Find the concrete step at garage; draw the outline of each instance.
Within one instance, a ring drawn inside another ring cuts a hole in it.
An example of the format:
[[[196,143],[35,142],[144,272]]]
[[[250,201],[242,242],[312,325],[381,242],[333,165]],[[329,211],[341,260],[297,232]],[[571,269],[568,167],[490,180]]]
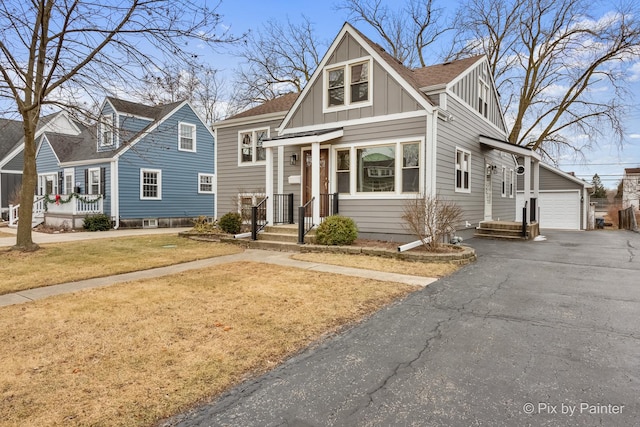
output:
[[[527,224],[527,237],[522,237],[522,223],[510,221],[482,221],[476,229],[474,236],[482,238],[504,239],[511,240],[527,240],[536,237],[539,233],[537,223]]]

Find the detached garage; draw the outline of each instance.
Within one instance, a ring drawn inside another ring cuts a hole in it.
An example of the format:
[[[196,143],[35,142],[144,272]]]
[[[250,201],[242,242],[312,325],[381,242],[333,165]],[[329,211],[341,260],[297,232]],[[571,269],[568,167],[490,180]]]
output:
[[[552,166],[540,163],[538,214],[538,221],[542,230],[549,229],[582,230],[587,229],[587,221],[590,192],[592,185],[570,174],[563,172]],[[518,191],[516,195],[517,201],[516,206],[523,206],[523,180],[519,176],[518,183]],[[522,221],[522,209],[516,209],[516,221]]]

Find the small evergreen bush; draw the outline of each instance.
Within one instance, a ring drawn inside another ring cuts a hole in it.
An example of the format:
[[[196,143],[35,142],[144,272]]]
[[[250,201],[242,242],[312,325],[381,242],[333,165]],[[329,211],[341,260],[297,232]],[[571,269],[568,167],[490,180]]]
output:
[[[231,234],[236,234],[240,232],[242,224],[242,219],[240,213],[230,212],[221,217],[218,222],[218,226],[225,232]]]
[[[91,231],[106,231],[112,229],[112,224],[110,216],[103,214],[96,214],[94,215],[90,215],[85,217],[83,225],[84,229]]]
[[[353,219],[343,216],[337,215],[333,215],[324,219],[324,220],[318,227],[316,231],[316,240],[318,244],[327,245],[350,245],[357,239],[358,233],[357,227]]]

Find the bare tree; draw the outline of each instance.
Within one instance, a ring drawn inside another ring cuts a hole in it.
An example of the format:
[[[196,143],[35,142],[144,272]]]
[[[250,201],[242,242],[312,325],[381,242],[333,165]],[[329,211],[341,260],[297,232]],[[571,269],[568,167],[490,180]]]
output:
[[[222,18],[215,11],[194,0],[131,0],[105,3],[86,0],[35,0],[31,1],[7,0],[0,4],[0,97],[13,103],[24,123],[24,163],[19,225],[15,249],[27,251],[38,249],[32,240],[30,220],[37,177],[35,158],[36,150],[34,138],[42,110],[48,106],[81,107],[87,104],[82,98],[97,93],[109,93],[119,88],[128,88],[144,74],[142,70],[156,69],[168,63],[194,64],[205,51],[201,48],[234,40],[225,32],[217,31]]]
[[[274,20],[267,21],[264,26],[248,36],[245,46],[238,54],[244,60],[242,66],[237,71],[235,96],[232,102],[237,111],[251,105],[267,101],[290,92],[301,92],[319,64],[325,45],[318,37],[310,20],[302,15],[302,21],[297,24],[292,22],[288,19],[284,25]]]
[[[196,110],[209,125],[218,120],[221,114],[222,82],[219,78],[217,70],[205,64],[192,65],[189,69],[177,64],[166,66],[155,72],[148,71],[140,81],[141,85],[136,92],[136,98],[154,105],[170,103],[183,100],[189,101]]]
[[[422,242],[424,247],[430,251],[437,251],[446,236],[454,233],[457,226],[461,223],[463,216],[463,211],[459,205],[438,195],[423,195],[409,199],[405,202],[402,217],[406,229],[417,237]]]
[[[567,150],[579,153],[603,135],[604,129],[612,129],[621,142],[624,131],[621,119],[625,111],[625,100],[630,100],[625,72],[631,61],[640,59],[640,29],[638,5],[631,4],[621,6],[598,18],[592,15],[593,3],[586,0],[469,0],[461,6],[456,27],[460,29],[456,45],[457,53],[485,53],[489,59],[503,99],[506,117],[512,123],[509,142],[538,150],[552,160]],[[575,135],[584,135],[582,143],[576,140]]]
[[[375,30],[382,40],[382,46],[397,60],[409,67],[428,65],[428,57],[435,57],[428,54],[427,49],[444,33],[451,29],[446,23],[443,9],[436,7],[435,0],[408,0],[403,6],[396,10],[391,9],[381,0],[344,0],[337,9],[348,11],[350,19],[367,23]]]

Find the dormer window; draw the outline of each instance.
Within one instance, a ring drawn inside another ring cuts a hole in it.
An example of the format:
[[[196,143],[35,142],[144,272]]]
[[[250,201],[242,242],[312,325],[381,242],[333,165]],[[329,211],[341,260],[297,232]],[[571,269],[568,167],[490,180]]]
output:
[[[325,69],[325,110],[360,107],[371,103],[371,97],[370,60],[360,60],[335,66]]]
[[[100,133],[99,138],[101,146],[111,146],[114,144],[113,131],[113,118],[111,114],[107,115],[102,115],[100,122]]]

